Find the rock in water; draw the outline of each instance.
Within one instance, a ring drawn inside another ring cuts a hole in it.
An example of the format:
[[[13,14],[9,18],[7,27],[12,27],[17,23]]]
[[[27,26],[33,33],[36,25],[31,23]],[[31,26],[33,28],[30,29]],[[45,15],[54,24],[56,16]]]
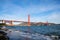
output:
[[[3,31],[0,31],[0,40],[9,40],[9,37],[6,35],[8,34]]]

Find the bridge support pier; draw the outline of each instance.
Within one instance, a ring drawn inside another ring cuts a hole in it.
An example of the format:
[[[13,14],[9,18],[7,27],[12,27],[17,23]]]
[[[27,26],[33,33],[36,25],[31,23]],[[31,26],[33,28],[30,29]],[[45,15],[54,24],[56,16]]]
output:
[[[13,26],[13,21],[11,19],[10,24],[10,26]]]

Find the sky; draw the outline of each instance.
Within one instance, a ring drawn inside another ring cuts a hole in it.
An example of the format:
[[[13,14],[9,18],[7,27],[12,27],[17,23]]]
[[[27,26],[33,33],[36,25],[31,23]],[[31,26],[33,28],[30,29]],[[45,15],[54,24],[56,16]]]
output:
[[[15,20],[24,21],[28,21],[28,15],[29,13],[30,17],[31,22],[46,22],[47,21],[52,23],[56,23],[60,24],[60,0],[0,0],[0,20],[3,20],[1,19],[6,20]]]

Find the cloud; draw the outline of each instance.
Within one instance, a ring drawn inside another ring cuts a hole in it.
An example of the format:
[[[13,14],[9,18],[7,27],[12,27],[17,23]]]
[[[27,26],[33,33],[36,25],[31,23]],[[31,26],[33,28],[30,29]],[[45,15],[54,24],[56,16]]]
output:
[[[60,14],[51,14],[48,18],[48,19],[52,19],[56,20],[56,19],[60,19],[60,18],[59,18]]]
[[[47,17],[48,21],[56,23],[60,23],[60,11],[59,13],[57,12],[58,13],[55,12],[53,13],[48,16]]]
[[[47,21],[51,23],[55,23],[60,24],[60,12],[51,12],[53,13],[43,16],[41,16],[31,17],[31,21],[36,22],[47,22]]]

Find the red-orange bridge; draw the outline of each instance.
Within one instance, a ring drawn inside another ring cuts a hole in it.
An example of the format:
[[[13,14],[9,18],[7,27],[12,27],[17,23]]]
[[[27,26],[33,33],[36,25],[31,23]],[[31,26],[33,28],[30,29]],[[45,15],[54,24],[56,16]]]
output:
[[[0,20],[1,23],[6,23],[4,24],[9,23],[9,25],[12,25],[10,26],[14,25],[13,22],[17,22],[17,23],[21,22],[25,22],[26,21],[22,21],[10,20]],[[28,26],[30,26],[30,15],[28,15]]]
[[[4,24],[9,23],[9,25],[13,25],[13,22],[18,22],[16,23],[20,22],[24,22],[25,21],[21,21],[11,20],[0,20],[1,23],[6,23]]]

